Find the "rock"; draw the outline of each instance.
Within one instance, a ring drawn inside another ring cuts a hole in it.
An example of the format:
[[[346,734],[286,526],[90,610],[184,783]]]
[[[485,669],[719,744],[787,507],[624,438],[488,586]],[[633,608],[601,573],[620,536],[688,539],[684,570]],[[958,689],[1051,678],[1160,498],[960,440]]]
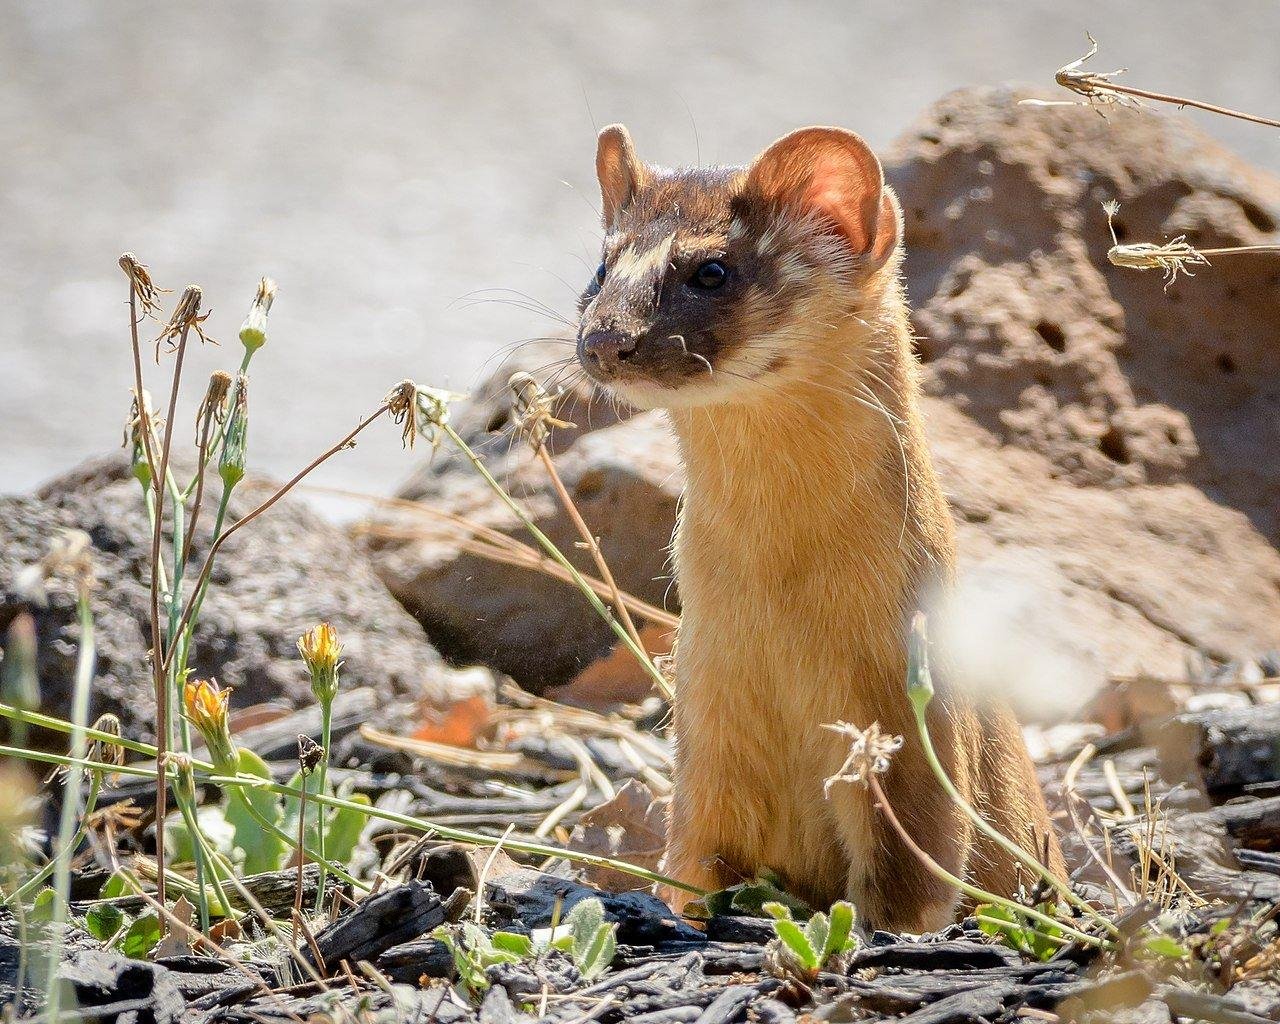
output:
[[[418,625],[389,594],[360,553],[342,533],[297,502],[286,499],[227,542],[216,564],[196,635],[192,663],[196,676],[212,676],[236,688],[235,708],[270,700],[303,706],[315,701],[294,644],[299,634],[322,620],[333,622],[345,644],[343,686],[371,686],[381,694],[380,719],[409,714],[418,699],[442,705],[493,687],[486,671],[446,668]],[[150,534],[137,482],[128,476],[123,458],[108,458],[91,463],[46,485],[37,497],[0,497],[0,519],[6,526],[0,542],[0,630],[26,604],[17,579],[24,567],[42,558],[58,530],[75,526],[91,535],[98,583],[92,600],[98,656],[93,695],[93,715],[109,710],[121,715],[128,736],[152,736],[154,702],[148,659]],[[58,714],[67,710],[78,640],[73,594],[64,584],[52,585],[47,609],[36,609],[43,705]],[[207,506],[200,518],[192,576],[198,572],[211,536],[213,513]],[[253,508],[242,487],[231,503],[231,521]]]
[[[1224,257],[1192,279],[1182,278],[1165,289],[1160,274],[1113,267],[1104,258],[1111,241],[1101,202],[1119,200],[1116,235],[1123,242],[1161,242],[1183,234],[1199,248],[1273,242],[1280,218],[1280,182],[1248,166],[1177,114],[1110,107],[1105,119],[1087,108],[1019,106],[1029,92],[1005,88],[962,90],[941,99],[890,149],[885,173],[904,201],[907,278],[930,392],[945,398],[1002,441],[1044,454],[1057,475],[1078,484],[1103,486],[1187,482],[1246,514],[1272,543],[1280,539],[1280,469],[1272,455],[1280,441],[1280,351],[1274,343],[1280,264],[1273,257]]]
[[[459,547],[460,531],[450,522],[397,514],[366,536],[379,573],[391,590],[423,624],[436,646],[450,659],[462,663],[479,661],[510,675],[535,692],[564,683],[611,649],[616,637],[573,586],[536,570],[497,563]],[[558,471],[589,527],[600,539],[604,557],[621,585],[636,597],[663,608],[672,587],[666,554],[683,479],[663,415],[655,413],[584,432],[557,460]],[[575,546],[580,538],[558,504],[543,467],[524,446],[504,439],[489,444],[491,471],[529,511],[537,524],[583,573],[596,574],[589,553]],[[536,546],[536,542],[468,464],[453,460],[441,471],[420,473],[401,494]]]
[[[1185,676],[1189,664],[1254,658],[1280,641],[1280,464],[1270,455],[1280,444],[1280,349],[1274,342],[1280,268],[1271,256],[1227,258],[1165,288],[1159,275],[1112,267],[1104,257],[1110,241],[1101,201],[1121,201],[1116,233],[1128,241],[1158,241],[1183,232],[1200,247],[1273,241],[1280,214],[1280,184],[1240,162],[1178,116],[1131,110],[1019,106],[1016,89],[976,89],[951,94],[933,107],[886,155],[886,172],[902,198],[906,221],[906,272],[925,369],[925,411],[934,455],[957,518],[962,575],[952,635],[968,641],[961,665],[985,687],[1004,687],[1024,711],[1051,721],[1080,706],[1109,673]],[[490,663],[535,690],[566,681],[612,646],[612,635],[564,584],[526,569],[494,564],[466,550],[458,532],[417,517],[415,536],[374,540],[377,570],[449,656]],[[676,611],[666,558],[680,481],[678,459],[657,412],[618,422],[616,411],[576,390],[568,397],[578,429],[560,438],[562,469],[623,588]],[[408,496],[528,540],[471,470],[454,460],[418,476],[404,492]],[[492,464],[562,549],[589,567],[538,466],[507,433],[491,437]],[[504,423],[506,368],[460,416],[474,434]],[[553,354],[539,351],[526,366],[544,364]]]

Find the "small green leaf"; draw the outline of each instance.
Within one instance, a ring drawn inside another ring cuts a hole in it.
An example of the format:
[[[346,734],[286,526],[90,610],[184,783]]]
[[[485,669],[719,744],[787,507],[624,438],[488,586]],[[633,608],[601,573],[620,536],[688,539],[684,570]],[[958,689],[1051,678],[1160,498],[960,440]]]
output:
[[[602,902],[594,897],[579,902],[571,909],[564,922],[573,938],[573,948],[576,960],[584,956],[594,941],[597,932],[604,923],[604,911]]]
[[[616,936],[616,925],[610,923],[599,926],[596,931],[591,943],[577,964],[584,978],[590,980],[601,974],[609,968],[616,954],[617,947]]]
[[[852,934],[855,917],[854,907],[846,901],[839,901],[831,906],[827,939],[821,952],[821,961],[824,967],[832,957],[843,953],[856,946],[856,939]]]
[[[761,909],[768,915],[776,920],[783,921],[789,921],[793,920],[790,908],[776,901],[771,901],[762,904]]]
[[[822,952],[825,948],[830,930],[827,916],[819,912],[814,914],[804,928],[805,935],[810,947],[814,952],[814,957],[819,967],[823,965]]]
[[[1209,931],[1209,934],[1214,937],[1220,936],[1230,928],[1233,922],[1231,918],[1223,918],[1214,922]]]
[[[819,966],[817,954],[810,944],[807,937],[801,927],[793,921],[780,919],[774,922],[774,928],[779,938],[791,951],[803,967],[810,970],[816,970]]]
[[[279,836],[264,829],[245,807],[249,804],[267,821],[278,826],[282,815],[279,801],[273,793],[256,787],[234,786],[224,815],[233,828],[235,846],[244,853],[244,874],[256,874],[279,870],[288,847]],[[239,748],[239,773],[271,780],[270,770],[264,761],[250,749]]]
[[[517,933],[498,931],[492,935],[492,944],[495,949],[515,954],[523,958],[531,957],[534,953],[533,941],[529,936]]]
[[[30,922],[39,924],[48,923],[53,920],[55,908],[60,901],[55,890],[51,887],[46,886],[37,893],[28,916]],[[65,912],[66,907],[64,902],[62,905]],[[66,916],[64,911],[63,917],[65,921]]]
[[[133,959],[144,959],[160,941],[162,936],[160,922],[157,914],[151,912],[137,918],[126,932],[120,946],[121,951],[126,956]]]
[[[123,871],[118,870],[111,875],[104,884],[99,894],[100,899],[112,899],[127,895],[134,895],[137,891],[136,887]]]
[[[125,917],[121,909],[109,904],[100,904],[89,909],[85,916],[85,928],[94,938],[104,942],[112,938],[120,929],[124,923]]]
[[[1190,956],[1190,951],[1184,945],[1169,935],[1156,935],[1145,939],[1144,946],[1146,951],[1156,956],[1168,959],[1175,959],[1179,960]]]

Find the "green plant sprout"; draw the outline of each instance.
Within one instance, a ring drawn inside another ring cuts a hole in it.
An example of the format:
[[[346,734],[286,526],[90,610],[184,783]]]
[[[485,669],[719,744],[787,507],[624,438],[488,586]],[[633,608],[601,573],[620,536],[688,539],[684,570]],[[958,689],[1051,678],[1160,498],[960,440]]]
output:
[[[764,904],[762,909],[772,918],[783,968],[804,980],[811,981],[836,958],[856,948],[859,942],[853,932],[855,913],[851,903],[840,901],[833,904],[828,915],[816,911],[803,926],[794,919],[790,907],[781,903],[772,901]]]

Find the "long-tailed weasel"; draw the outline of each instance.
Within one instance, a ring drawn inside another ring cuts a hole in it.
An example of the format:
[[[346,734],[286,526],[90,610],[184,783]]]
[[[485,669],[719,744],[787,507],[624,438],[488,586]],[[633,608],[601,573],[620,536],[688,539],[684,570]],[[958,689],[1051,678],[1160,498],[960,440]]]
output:
[[[668,408],[688,477],[674,545],[683,613],[677,655],[675,786],[665,870],[675,877],[711,890],[770,869],[815,907],[851,897],[869,925],[904,930],[939,928],[956,914],[957,893],[924,868],[856,786],[822,787],[847,754],[847,739],[821,726],[838,720],[880,727],[907,737],[882,784],[906,831],[945,868],[999,894],[1013,894],[1018,876],[1012,857],[980,836],[943,792],[924,760],[905,690],[907,624],[926,594],[951,582],[954,563],[953,525],[928,454],[918,403],[918,376],[900,271],[901,212],[876,158],[859,136],[838,128],[804,128],[775,141],[746,168],[661,170],[639,162],[626,128],[611,125],[599,136],[597,164],[606,234],[601,266],[581,299],[578,357],[592,378],[634,406]],[[959,788],[1000,830],[1062,872],[1061,857],[1020,731],[1008,712],[941,689],[929,713],[936,748]]]

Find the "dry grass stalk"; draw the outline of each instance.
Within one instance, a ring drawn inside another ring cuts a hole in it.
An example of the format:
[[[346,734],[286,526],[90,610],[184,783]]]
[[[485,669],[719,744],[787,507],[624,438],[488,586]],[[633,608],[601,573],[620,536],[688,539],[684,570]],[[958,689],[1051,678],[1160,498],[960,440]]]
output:
[[[1211,266],[1209,256],[1252,254],[1280,254],[1280,245],[1256,245],[1197,249],[1186,242],[1184,234],[1162,244],[1145,242],[1129,244],[1119,244],[1114,225],[1114,218],[1119,209],[1119,202],[1110,201],[1103,204],[1113,243],[1107,254],[1108,261],[1118,267],[1141,270],[1159,269],[1164,273],[1166,288],[1181,274],[1188,277],[1195,276],[1188,268],[1192,266]]]
[[[549,395],[534,377],[524,372],[518,372],[509,379],[509,386],[513,392],[516,421],[520,433],[525,437],[544,467],[562,506],[581,537],[610,593],[621,623],[631,637],[637,649],[649,657],[648,652],[623,600],[619,588],[601,551],[598,540],[588,527],[563,482],[546,445],[551,427],[573,427],[572,423],[554,418],[552,407],[559,396]]]
[[[1098,43],[1087,33],[1090,47],[1086,54],[1062,67],[1055,74],[1055,83],[1084,98],[1084,105],[1102,108],[1106,106],[1141,106],[1141,100],[1169,103],[1181,107],[1190,107],[1267,126],[1280,128],[1280,121],[1197,100],[1119,84],[1113,80],[1128,70],[1123,68],[1108,72],[1092,72],[1083,70],[1083,65],[1097,53]],[[1074,105],[1069,101],[1023,100],[1028,105]]]

